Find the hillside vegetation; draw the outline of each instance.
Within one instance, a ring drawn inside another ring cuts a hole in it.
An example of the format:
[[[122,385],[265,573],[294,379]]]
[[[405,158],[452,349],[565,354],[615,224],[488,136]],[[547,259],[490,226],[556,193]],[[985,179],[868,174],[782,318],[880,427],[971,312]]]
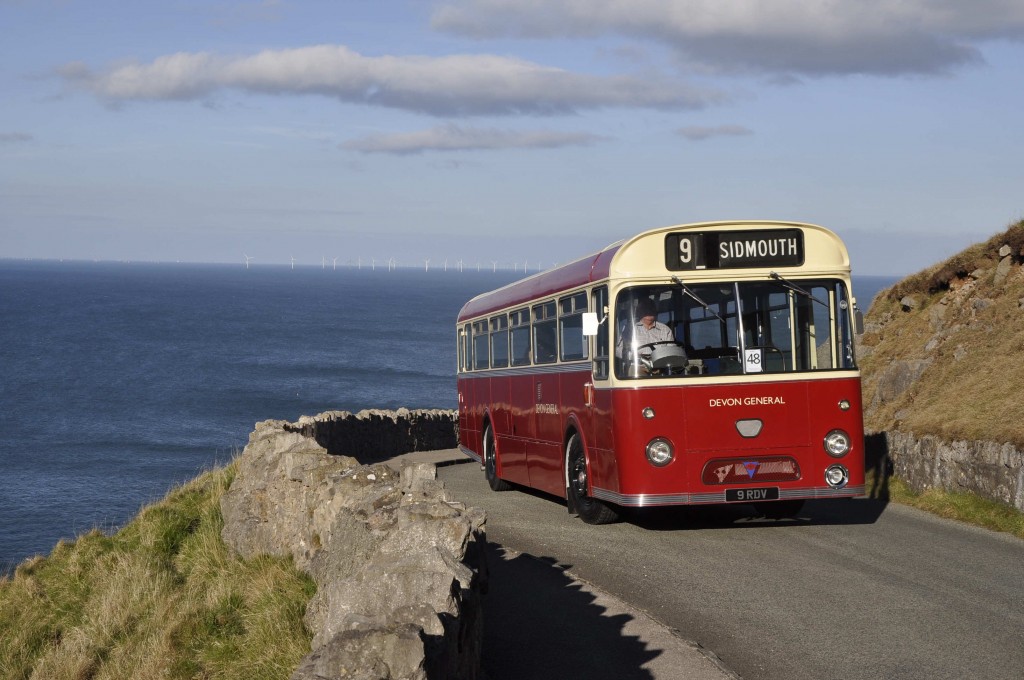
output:
[[[231,555],[221,540],[220,498],[233,478],[235,466],[205,474],[168,495],[163,501],[143,509],[132,522],[111,537],[95,530],[72,543],[59,543],[49,557],[38,557],[20,564],[12,578],[0,580],[0,677],[53,679],[150,678],[287,678],[310,648],[310,635],[302,623],[306,605],[316,589],[312,581],[285,560],[267,557],[245,561]]]
[[[903,280],[877,295],[869,311],[859,349],[863,378],[866,430],[878,432],[896,428],[920,435],[935,435],[947,440],[985,440],[1024,446],[1024,420],[1020,416],[1020,396],[1024,387],[1024,231],[1024,220],[984,242],[970,247],[947,260]]]

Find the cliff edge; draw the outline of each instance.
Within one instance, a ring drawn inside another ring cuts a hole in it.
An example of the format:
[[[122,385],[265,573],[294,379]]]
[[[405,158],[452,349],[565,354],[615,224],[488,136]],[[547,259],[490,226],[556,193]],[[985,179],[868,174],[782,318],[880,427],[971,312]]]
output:
[[[399,474],[383,463],[365,464],[339,450],[332,452],[317,442],[356,441],[398,442],[394,450],[378,444],[376,452],[403,453],[421,439],[422,430],[454,433],[453,418],[448,412],[330,412],[291,423],[276,420],[258,423],[238,461],[237,475],[221,499],[224,542],[245,559],[266,554],[292,558],[296,566],[313,577],[318,589],[306,611],[306,623],[313,632],[312,650],[292,676],[293,680],[348,678],[368,680],[421,680],[444,677],[472,680],[480,675],[481,601],[487,575],[483,549],[485,514],[454,500],[439,481],[432,463],[406,465]]]

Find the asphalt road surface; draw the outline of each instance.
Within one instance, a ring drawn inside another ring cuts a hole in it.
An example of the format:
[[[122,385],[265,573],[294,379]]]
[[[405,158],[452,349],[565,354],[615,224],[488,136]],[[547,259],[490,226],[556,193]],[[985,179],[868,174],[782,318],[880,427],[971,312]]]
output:
[[[903,506],[868,499],[809,502],[797,520],[760,520],[748,506],[646,511],[616,525],[591,526],[568,514],[563,501],[528,491],[490,492],[477,463],[439,468],[439,476],[460,501],[486,509],[488,540],[558,567],[637,608],[718,657],[728,670],[748,680],[895,679],[1024,678],[1024,541],[944,520]],[[571,620],[555,595],[545,594],[541,614],[586,640],[592,621]],[[493,635],[496,627],[508,647],[530,654],[540,653],[526,626],[487,622]],[[605,631],[593,657],[615,658],[618,644],[629,650],[628,634],[617,640]],[[518,597],[531,598],[530,588],[524,587]],[[582,677],[598,678],[603,674],[591,671]]]

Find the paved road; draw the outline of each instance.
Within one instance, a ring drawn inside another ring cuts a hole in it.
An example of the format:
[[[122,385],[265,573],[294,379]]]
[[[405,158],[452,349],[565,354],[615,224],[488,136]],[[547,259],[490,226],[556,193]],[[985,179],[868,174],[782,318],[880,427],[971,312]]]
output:
[[[718,656],[729,670],[748,680],[938,678],[1024,678],[1024,541],[942,520],[907,507],[868,500],[809,503],[798,521],[760,521],[742,505],[716,510],[653,511],[616,525],[592,527],[569,515],[557,499],[520,490],[503,493],[490,492],[476,463],[439,468],[439,475],[457,498],[488,511],[488,540],[558,566],[648,614]],[[529,636],[529,629],[507,625],[510,648]],[[571,629],[575,622],[551,599],[551,615]],[[593,653],[615,655],[606,635]],[[522,646],[523,654],[530,654],[536,640]]]

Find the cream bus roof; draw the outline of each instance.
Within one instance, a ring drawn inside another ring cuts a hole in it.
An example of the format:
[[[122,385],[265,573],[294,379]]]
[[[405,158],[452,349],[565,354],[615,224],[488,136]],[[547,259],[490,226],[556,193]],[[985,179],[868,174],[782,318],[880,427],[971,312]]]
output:
[[[604,279],[663,279],[675,274],[684,280],[764,278],[770,270],[777,269],[786,276],[849,274],[850,266],[847,249],[839,237],[830,230],[812,224],[777,221],[726,221],[676,225],[648,230],[630,238],[610,245],[598,252],[478,296],[466,303],[459,315],[459,321],[514,306]],[[716,232],[772,231],[798,228],[802,233],[803,263],[797,266],[785,265],[770,267],[668,269],[666,243],[672,234],[703,234]]]

